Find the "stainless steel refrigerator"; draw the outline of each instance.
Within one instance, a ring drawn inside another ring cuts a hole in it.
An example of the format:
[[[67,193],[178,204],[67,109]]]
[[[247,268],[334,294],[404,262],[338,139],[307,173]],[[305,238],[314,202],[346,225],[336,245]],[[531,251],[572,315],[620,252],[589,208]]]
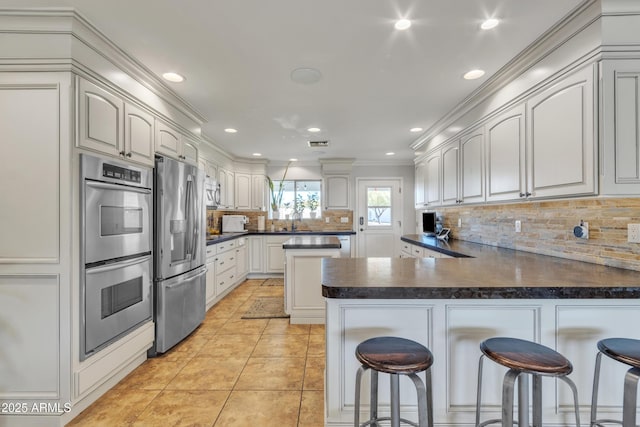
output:
[[[203,321],[205,313],[205,234],[204,173],[196,167],[166,157],[156,156],[154,180],[154,264],[155,268],[154,281],[154,316],[156,332],[154,347],[148,352],[151,356],[165,352],[185,338]]]

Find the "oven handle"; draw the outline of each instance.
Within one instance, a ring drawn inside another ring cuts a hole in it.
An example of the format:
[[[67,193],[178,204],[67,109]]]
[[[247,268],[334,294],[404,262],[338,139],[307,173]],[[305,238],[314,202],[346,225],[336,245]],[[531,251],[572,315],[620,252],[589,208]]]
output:
[[[191,281],[191,280],[206,274],[207,273],[207,269],[205,268],[203,269],[195,272],[182,278],[176,283],[170,285],[166,285],[165,288],[168,289],[172,289],[176,287],[184,285],[187,282]]]
[[[143,194],[151,194],[151,190],[146,188],[140,188],[102,182],[86,180],[86,184],[91,187],[110,190],[127,191],[135,192]]]
[[[104,266],[96,267],[85,270],[86,274],[94,274],[101,273],[123,268],[150,261],[151,255],[145,255],[145,256],[125,261],[112,263]]]

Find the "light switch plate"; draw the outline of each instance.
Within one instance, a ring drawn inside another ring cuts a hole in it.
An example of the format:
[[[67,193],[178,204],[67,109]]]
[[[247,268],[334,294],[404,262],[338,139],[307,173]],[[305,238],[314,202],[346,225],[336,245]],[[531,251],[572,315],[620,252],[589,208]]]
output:
[[[340,218],[341,222],[342,223],[348,223],[348,217],[342,217]]]
[[[328,223],[326,224],[330,223],[330,218],[328,217],[325,218],[325,223]]]
[[[635,243],[640,243],[640,224],[628,224],[628,242]]]
[[[516,220],[515,223],[515,231],[516,233],[520,233],[521,231],[521,222],[520,220]]]

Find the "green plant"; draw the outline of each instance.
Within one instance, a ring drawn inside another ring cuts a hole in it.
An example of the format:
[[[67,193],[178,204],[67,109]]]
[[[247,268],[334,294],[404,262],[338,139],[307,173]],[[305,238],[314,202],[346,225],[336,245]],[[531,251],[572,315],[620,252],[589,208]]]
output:
[[[267,175],[268,184],[270,189],[271,197],[271,207],[272,211],[277,211],[282,203],[282,199],[284,190],[284,182],[291,162],[289,162],[286,167],[283,176],[278,185],[277,193],[276,193],[274,181]]]
[[[305,203],[302,197],[299,193],[296,197],[294,207],[294,213],[298,214],[302,213],[305,207]]]
[[[314,211],[318,208],[319,204],[319,198],[317,193],[309,193],[307,196],[306,206],[313,212]]]

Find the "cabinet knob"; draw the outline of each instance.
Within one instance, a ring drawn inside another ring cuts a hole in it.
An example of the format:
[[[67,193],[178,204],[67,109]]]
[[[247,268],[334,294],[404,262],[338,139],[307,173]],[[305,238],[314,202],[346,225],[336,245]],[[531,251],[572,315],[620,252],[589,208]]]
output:
[[[133,157],[132,156],[132,153],[130,152],[125,155],[129,158]]]
[[[521,193],[523,192],[519,193],[519,197],[522,197],[520,198],[525,197],[525,193]]]
[[[119,154],[121,156],[125,156],[125,151],[120,151]]]

